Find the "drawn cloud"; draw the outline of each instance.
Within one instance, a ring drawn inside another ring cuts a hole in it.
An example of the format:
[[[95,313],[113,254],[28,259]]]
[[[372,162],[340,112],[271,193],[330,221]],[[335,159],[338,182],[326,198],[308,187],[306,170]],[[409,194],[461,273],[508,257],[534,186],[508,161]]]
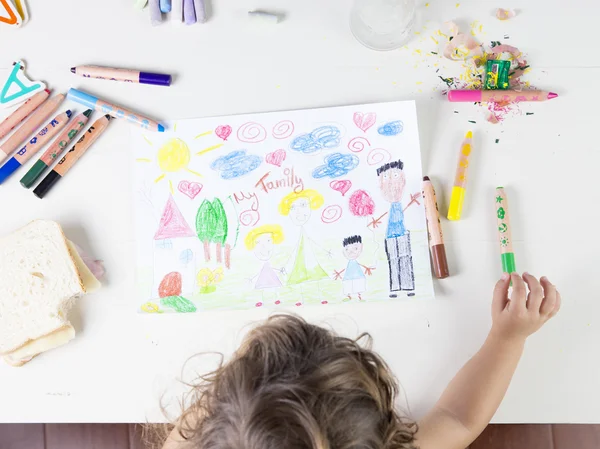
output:
[[[238,178],[251,172],[260,166],[262,162],[262,158],[256,155],[247,154],[247,150],[237,150],[229,153],[216,159],[211,165],[210,168],[220,172],[220,177],[225,180]]]
[[[332,178],[336,178],[344,176],[354,169],[359,165],[359,158],[352,154],[332,153],[324,158],[325,164],[318,167],[314,170],[312,175],[316,179],[327,177]]]
[[[400,134],[403,130],[403,121],[393,121],[384,124],[378,128],[378,134],[385,136],[394,136]]]
[[[341,130],[335,126],[328,125],[319,127],[308,133],[299,135],[293,139],[290,145],[290,149],[307,154],[313,153],[323,149],[330,149],[338,147],[340,143]]]

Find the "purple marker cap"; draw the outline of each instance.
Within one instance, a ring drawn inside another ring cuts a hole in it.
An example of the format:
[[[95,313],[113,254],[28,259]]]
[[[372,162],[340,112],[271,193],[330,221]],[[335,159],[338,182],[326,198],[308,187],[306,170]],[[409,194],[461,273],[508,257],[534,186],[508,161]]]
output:
[[[165,74],[161,74],[146,72],[140,72],[139,77],[139,83],[146,84],[164,86],[170,86],[172,78],[171,75]]]

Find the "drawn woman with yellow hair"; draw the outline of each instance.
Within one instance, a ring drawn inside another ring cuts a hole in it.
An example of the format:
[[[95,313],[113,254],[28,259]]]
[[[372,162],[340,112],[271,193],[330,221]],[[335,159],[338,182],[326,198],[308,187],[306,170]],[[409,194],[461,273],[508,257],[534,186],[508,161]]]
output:
[[[279,225],[271,224],[267,224],[254,229],[249,232],[245,239],[245,244],[247,249],[253,251],[258,260],[264,261],[262,269],[253,279],[257,278],[255,284],[255,289],[263,290],[264,289],[281,287],[282,283],[279,278],[275,269],[271,267],[269,261],[274,253],[274,246],[283,242],[284,238],[283,228]],[[257,306],[262,305],[262,303],[258,303]]]
[[[310,218],[313,210],[319,209],[324,204],[324,198],[320,193],[312,189],[305,189],[299,192],[292,192],[282,199],[279,205],[279,212],[285,216],[289,216],[294,225],[301,227],[301,234],[295,254],[293,266],[287,280],[287,285],[293,285],[328,278],[328,276],[324,269],[320,266],[313,252],[312,247],[315,243],[306,235],[304,226]]]

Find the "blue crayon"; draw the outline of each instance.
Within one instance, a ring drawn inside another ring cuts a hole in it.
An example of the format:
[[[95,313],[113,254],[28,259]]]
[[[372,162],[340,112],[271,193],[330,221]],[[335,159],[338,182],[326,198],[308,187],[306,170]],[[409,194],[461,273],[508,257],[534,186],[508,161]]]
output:
[[[172,3],[171,0],[160,0],[160,8],[161,12],[166,14],[167,13],[171,12],[172,7]]]
[[[70,110],[67,111],[58,115],[53,119],[34,136],[30,139],[28,143],[24,146],[10,159],[0,168],[0,185],[19,168],[24,164],[39,151],[67,124],[72,114]]]

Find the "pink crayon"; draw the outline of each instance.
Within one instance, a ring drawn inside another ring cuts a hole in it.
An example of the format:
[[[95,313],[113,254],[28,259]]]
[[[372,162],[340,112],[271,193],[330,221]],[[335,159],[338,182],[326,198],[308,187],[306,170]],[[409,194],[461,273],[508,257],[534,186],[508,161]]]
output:
[[[0,162],[7,158],[11,153],[22,145],[51,114],[57,110],[59,106],[65,98],[64,94],[57,95],[40,106],[27,120],[4,144],[0,146]]]
[[[30,98],[3,121],[0,125],[0,139],[2,139],[20,123],[24,120],[47,99],[50,93],[50,90],[46,89],[40,92],[39,92]]]
[[[536,90],[525,90],[521,91],[509,90],[450,90],[448,93],[448,100],[451,102],[494,102],[498,103],[503,102],[541,101],[549,100],[558,97],[558,94],[552,92]]]

